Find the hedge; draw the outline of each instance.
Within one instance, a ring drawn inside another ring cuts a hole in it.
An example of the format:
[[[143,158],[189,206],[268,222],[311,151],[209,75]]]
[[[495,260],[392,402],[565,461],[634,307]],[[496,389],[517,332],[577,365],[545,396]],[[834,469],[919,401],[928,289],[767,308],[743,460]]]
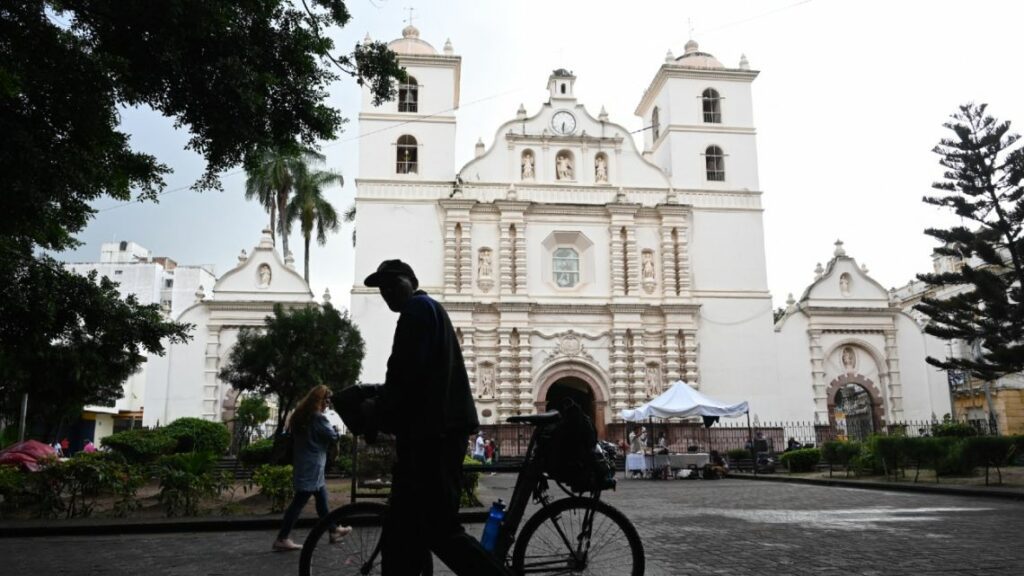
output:
[[[813,471],[818,463],[821,459],[821,451],[816,448],[809,448],[795,450],[783,453],[780,459],[780,463],[788,468],[789,472],[808,472]]]
[[[198,418],[185,417],[175,420],[161,430],[176,441],[175,453],[206,452],[219,456],[226,452],[231,440],[229,431],[224,424],[205,420]]]
[[[270,463],[273,445],[273,438],[264,438],[251,443],[239,452],[239,459],[245,464],[253,467]]]
[[[122,455],[128,462],[137,464],[153,462],[161,456],[172,453],[177,445],[177,441],[166,434],[162,430],[134,429],[112,434],[102,439],[101,444],[115,453]]]

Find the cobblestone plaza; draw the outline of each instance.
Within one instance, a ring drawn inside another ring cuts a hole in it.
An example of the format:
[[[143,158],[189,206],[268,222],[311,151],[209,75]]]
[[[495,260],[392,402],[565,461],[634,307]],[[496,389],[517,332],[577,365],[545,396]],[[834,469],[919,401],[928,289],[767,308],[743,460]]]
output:
[[[1019,575],[1024,567],[1024,503],[999,499],[918,494],[735,480],[716,481],[621,481],[618,491],[607,494],[607,500],[624,511],[636,525],[645,544],[649,576],[724,574],[740,575],[847,575],[896,574]],[[297,575],[298,554],[271,553],[272,531],[240,531],[226,533],[209,533],[0,539],[1,573],[46,575],[143,574],[150,576]],[[510,497],[512,475],[483,478],[482,498]],[[468,526],[470,533],[478,534],[481,526]],[[437,564],[436,574],[450,574]]]

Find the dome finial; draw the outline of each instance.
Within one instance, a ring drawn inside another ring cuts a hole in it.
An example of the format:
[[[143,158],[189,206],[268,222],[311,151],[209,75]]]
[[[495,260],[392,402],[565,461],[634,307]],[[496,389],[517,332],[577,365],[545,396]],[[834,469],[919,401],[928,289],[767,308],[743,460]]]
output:
[[[517,111],[517,119],[525,119],[527,115],[527,112],[523,103],[521,103]]]
[[[691,38],[691,39],[687,41],[684,47],[684,55],[687,55],[695,53],[699,51],[699,45],[696,41]]]
[[[843,242],[838,238],[834,244],[835,245],[834,256],[839,257],[846,256],[846,252],[843,246]]]
[[[824,269],[821,263],[819,262],[816,266],[814,270],[815,278],[816,280],[821,278],[822,277],[824,273]]]
[[[331,295],[329,289],[330,288],[325,288],[325,290],[322,299],[325,304],[330,303],[331,299]]]
[[[739,68],[742,70],[749,70],[750,66],[749,62],[745,54],[741,54],[741,57],[739,63]]]
[[[668,49],[666,53],[665,58],[665,62],[670,63],[674,61],[675,59],[674,55],[671,49]]]
[[[454,52],[452,43],[450,39],[451,38],[447,38],[443,48],[444,55],[452,55]]]

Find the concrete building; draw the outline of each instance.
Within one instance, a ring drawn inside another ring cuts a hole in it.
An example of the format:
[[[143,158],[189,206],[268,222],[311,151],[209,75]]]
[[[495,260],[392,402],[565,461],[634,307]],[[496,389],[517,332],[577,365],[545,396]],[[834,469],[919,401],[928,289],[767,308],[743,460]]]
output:
[[[193,302],[196,290],[203,286],[212,286],[215,279],[212,265],[182,266],[169,257],[154,257],[148,249],[134,242],[122,241],[101,244],[99,262],[66,263],[66,269],[84,275],[96,272],[99,277],[106,277],[117,283],[122,298],[133,294],[140,304],[160,304],[162,310],[170,318],[174,318]],[[86,406],[76,435],[97,441],[113,432],[142,423],[147,386],[154,376],[153,357],[125,382],[123,396],[112,406]]]

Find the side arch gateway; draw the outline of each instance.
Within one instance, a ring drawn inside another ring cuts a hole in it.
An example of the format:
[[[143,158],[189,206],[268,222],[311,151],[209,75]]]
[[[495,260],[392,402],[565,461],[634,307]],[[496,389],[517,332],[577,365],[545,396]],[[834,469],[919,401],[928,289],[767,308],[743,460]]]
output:
[[[608,377],[600,367],[580,359],[574,359],[558,362],[545,368],[536,379],[534,405],[537,412],[542,412],[548,409],[548,404],[568,396],[584,407],[594,422],[599,437],[604,437],[605,423],[609,416],[608,411],[609,390]]]

